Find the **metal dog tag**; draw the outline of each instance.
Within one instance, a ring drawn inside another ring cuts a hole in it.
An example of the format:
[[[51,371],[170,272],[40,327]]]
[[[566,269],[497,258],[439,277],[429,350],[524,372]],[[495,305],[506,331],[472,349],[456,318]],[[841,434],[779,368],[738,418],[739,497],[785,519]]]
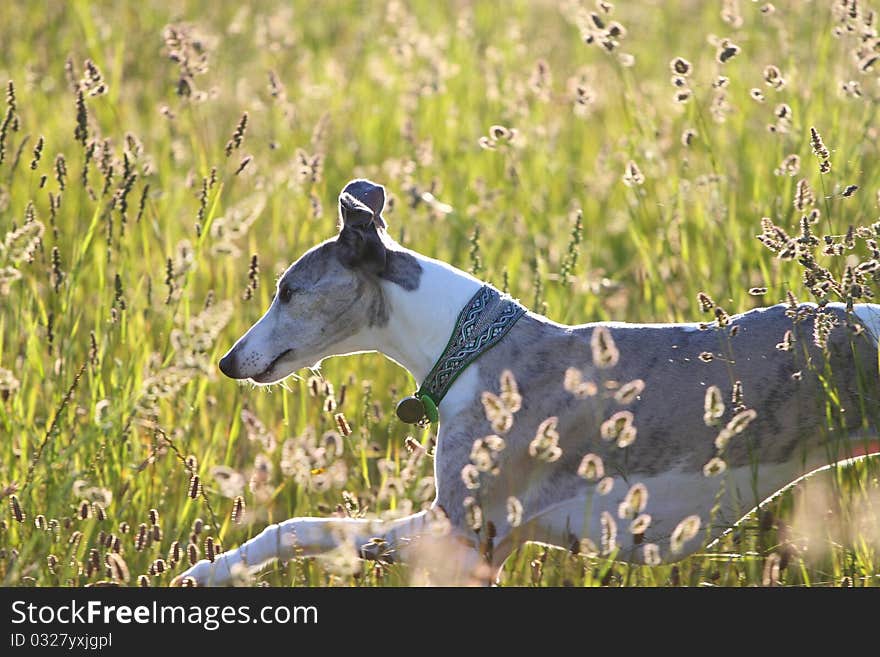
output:
[[[410,424],[418,424],[426,415],[425,407],[422,401],[416,397],[412,396],[408,396],[398,402],[396,409],[396,413],[398,417],[402,422]]]

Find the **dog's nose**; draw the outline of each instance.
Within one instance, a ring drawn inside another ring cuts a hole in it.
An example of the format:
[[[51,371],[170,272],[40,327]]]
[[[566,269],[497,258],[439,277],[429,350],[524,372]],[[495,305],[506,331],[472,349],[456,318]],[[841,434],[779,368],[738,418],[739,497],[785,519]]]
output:
[[[219,362],[219,368],[224,375],[231,378],[237,378],[236,357],[231,349],[227,354],[222,357]]]

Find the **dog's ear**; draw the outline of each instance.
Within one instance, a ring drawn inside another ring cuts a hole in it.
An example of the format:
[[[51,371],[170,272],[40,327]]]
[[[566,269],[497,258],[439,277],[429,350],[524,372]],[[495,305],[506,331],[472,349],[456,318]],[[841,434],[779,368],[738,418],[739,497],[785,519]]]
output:
[[[384,206],[385,193],[382,186],[367,180],[356,180],[349,183],[343,190],[339,198],[339,223],[340,233],[337,240],[339,259],[347,267],[359,267],[376,274],[380,274],[386,269],[387,251],[381,235],[385,228],[385,223],[380,214]]]

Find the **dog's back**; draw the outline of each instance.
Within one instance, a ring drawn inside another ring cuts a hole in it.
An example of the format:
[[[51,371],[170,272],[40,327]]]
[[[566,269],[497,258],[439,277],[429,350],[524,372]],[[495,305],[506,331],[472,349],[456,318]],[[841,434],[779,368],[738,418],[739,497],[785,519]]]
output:
[[[754,460],[768,465],[790,460],[799,448],[809,449],[835,438],[847,439],[860,428],[876,433],[878,388],[877,349],[870,324],[860,332],[842,304],[827,304],[817,320],[815,304],[800,304],[796,312],[782,304],[730,317],[726,326],[700,330],[698,324],[645,324],[607,323],[565,327],[530,314],[513,330],[510,340],[496,347],[498,356],[480,362],[480,380],[497,381],[503,369],[510,369],[519,383],[525,406],[516,416],[507,442],[531,441],[538,420],[557,415],[562,456],[552,469],[573,477],[585,452],[598,453],[609,471],[648,476],[674,469],[702,472],[703,466],[718,454],[716,438],[725,425],[745,409],[750,426],[742,439],[730,440],[723,457],[730,467],[744,466]],[[601,424],[619,410],[631,412],[637,433],[635,441],[624,449],[601,437]],[[596,368],[590,343],[594,332],[599,325],[607,329],[619,355],[613,367]],[[725,410],[710,424],[706,424],[704,402],[709,386],[718,387]],[[621,399],[620,387],[636,379],[644,383],[642,391],[631,400]],[[573,367],[584,382],[580,393],[566,386],[566,372]],[[816,322],[829,324],[826,350],[817,345]],[[858,319],[880,314],[880,305],[858,305]],[[473,416],[473,426],[485,423],[486,418]]]

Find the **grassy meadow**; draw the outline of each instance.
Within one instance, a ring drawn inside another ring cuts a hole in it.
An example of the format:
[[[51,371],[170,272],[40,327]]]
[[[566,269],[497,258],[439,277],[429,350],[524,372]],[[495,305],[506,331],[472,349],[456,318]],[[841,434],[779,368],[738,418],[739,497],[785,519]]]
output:
[[[408,436],[430,449],[433,433],[399,423],[392,410],[401,392],[415,387],[407,373],[377,354],[325,361],[320,380],[308,373],[267,390],[238,384],[220,375],[215,362],[270,304],[276,277],[308,247],[335,234],[336,196],[349,179],[365,175],[387,186],[389,231],[401,244],[475,273],[559,322],[709,320],[697,298],[702,291],[731,314],[787,299],[865,300],[877,283],[853,270],[876,251],[880,197],[878,17],[863,3],[834,0],[726,1],[451,1],[205,2],[14,2],[5,3],[0,28],[0,119],[0,584],[7,586],[86,585],[101,582],[163,587],[195,557],[243,542],[269,523],[296,516],[408,513],[433,499],[432,458],[406,446]],[[833,473],[833,494],[814,499],[798,486],[713,549],[673,565],[642,568],[531,545],[508,560],[501,582],[507,585],[875,585],[880,583],[880,488],[876,463],[865,461]],[[407,585],[412,575],[405,566],[329,559],[269,565],[252,585]],[[755,238],[775,234],[764,218],[792,236],[818,236],[817,259],[836,282],[822,289],[800,263]],[[345,416],[352,434],[339,436],[336,414]],[[807,503],[821,519],[799,523]]]

